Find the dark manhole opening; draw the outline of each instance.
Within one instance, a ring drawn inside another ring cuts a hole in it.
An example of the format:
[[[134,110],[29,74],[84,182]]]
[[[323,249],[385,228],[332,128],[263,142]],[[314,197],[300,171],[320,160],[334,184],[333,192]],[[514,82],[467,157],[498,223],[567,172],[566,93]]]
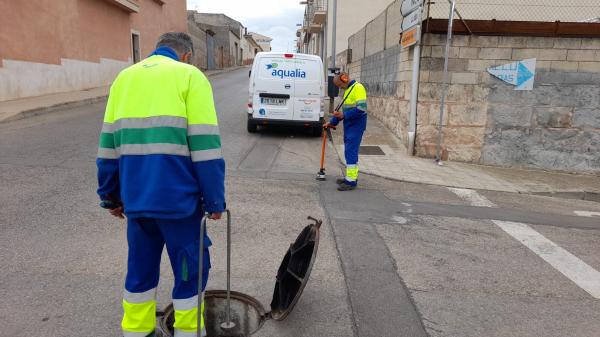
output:
[[[360,146],[359,150],[359,154],[362,155],[385,155],[385,154],[382,149],[378,146]]]

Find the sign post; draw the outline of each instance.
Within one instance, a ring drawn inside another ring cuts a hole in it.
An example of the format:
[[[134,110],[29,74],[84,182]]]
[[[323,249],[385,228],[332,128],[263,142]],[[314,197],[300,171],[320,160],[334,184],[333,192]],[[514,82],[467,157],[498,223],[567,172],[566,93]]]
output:
[[[402,30],[401,47],[404,49],[414,45],[413,54],[413,63],[411,87],[410,111],[408,137],[408,154],[414,156],[414,148],[416,133],[416,114],[417,106],[420,65],[420,50],[421,28],[423,5],[424,0],[404,0],[401,7],[401,14],[403,15]]]

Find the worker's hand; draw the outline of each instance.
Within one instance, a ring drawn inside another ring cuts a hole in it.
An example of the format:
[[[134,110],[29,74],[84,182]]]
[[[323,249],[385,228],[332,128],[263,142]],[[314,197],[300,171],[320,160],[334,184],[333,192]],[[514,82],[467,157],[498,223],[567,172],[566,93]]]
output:
[[[328,122],[324,124],[323,127],[325,129],[331,128],[332,127],[331,123]]]
[[[339,119],[343,119],[344,117],[343,113],[339,111],[335,111],[334,113],[333,111],[333,116]]]
[[[126,218],[124,216],[124,211],[123,207],[117,207],[119,208],[110,209],[109,212],[112,215],[118,218],[122,219]]]
[[[208,218],[208,219],[213,220],[220,220],[222,217],[222,213],[220,212],[216,212],[214,213],[209,213]]]

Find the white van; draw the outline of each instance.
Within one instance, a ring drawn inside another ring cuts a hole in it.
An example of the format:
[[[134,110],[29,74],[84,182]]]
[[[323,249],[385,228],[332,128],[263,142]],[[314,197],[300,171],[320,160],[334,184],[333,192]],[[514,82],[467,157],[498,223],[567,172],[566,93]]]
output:
[[[321,135],[324,113],[323,109],[324,77],[323,63],[319,56],[312,55],[292,53],[262,52],[256,55],[250,74],[249,89],[248,116],[247,126],[248,132],[254,133],[259,125],[294,125],[310,128],[314,135]]]

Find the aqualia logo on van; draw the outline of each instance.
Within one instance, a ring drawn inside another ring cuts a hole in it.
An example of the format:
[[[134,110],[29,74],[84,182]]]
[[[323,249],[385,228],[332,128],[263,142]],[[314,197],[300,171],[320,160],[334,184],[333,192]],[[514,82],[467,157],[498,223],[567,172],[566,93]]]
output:
[[[299,69],[292,70],[288,70],[278,69],[278,65],[277,63],[273,63],[271,64],[267,64],[267,70],[272,70],[272,76],[274,77],[278,77],[282,79],[285,78],[306,78],[306,72]]]

